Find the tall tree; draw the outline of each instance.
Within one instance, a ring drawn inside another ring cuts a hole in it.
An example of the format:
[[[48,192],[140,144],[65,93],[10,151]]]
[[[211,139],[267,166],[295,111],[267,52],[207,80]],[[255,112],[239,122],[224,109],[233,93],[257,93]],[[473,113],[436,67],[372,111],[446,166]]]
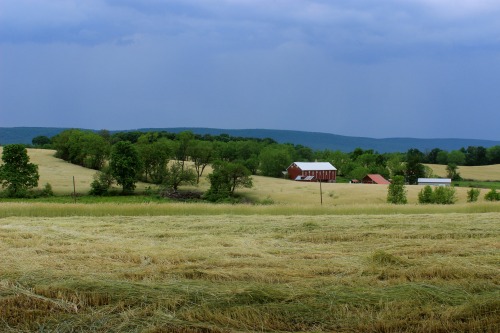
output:
[[[175,156],[177,160],[181,163],[182,168],[184,168],[184,163],[188,158],[188,154],[190,147],[192,144],[195,137],[193,133],[190,131],[182,131],[184,132],[180,132],[177,136],[177,145],[174,151]]]
[[[260,164],[260,170],[262,175],[272,177],[281,177],[283,176],[282,172],[293,162],[290,152],[287,147],[280,145],[275,145],[266,147],[262,150],[259,156]]]
[[[387,202],[389,203],[396,204],[405,204],[407,203],[407,199],[405,186],[404,177],[402,176],[395,176],[392,181],[390,185],[388,187]]]
[[[447,156],[447,164],[454,164],[459,166],[461,165],[465,165],[466,157],[465,153],[463,151],[457,150],[452,150]]]
[[[453,180],[461,180],[461,178],[460,174],[458,170],[458,166],[455,164],[448,164],[446,168],[447,173],[447,177]]]
[[[424,166],[421,162],[423,158],[423,154],[417,149],[409,149],[406,155],[406,162],[405,175],[407,180],[410,185],[417,184],[418,178],[425,177],[425,170]]]
[[[147,182],[151,182],[155,184],[160,184],[164,181],[167,171],[167,166],[172,148],[172,141],[162,138],[157,141],[151,143],[138,140],[137,149],[143,165],[143,179]]]
[[[23,145],[17,144],[14,144],[3,147],[2,160],[4,164],[0,166],[0,182],[3,188],[7,187],[7,195],[10,197],[22,197],[26,196],[28,190],[37,186],[39,178],[38,166],[29,162],[29,157],[26,149]]]
[[[207,165],[208,165],[213,161],[215,153],[213,143],[209,141],[205,141],[195,140],[189,150],[189,155],[190,155],[195,167],[197,177],[196,178],[196,183],[199,183],[201,177]]]
[[[110,172],[118,184],[122,186],[123,193],[129,193],[134,191],[137,178],[141,169],[141,161],[138,153],[135,147],[129,141],[120,141],[115,144],[112,149],[110,165]]]
[[[498,146],[489,147],[487,150],[487,155],[488,163],[491,164],[500,164],[500,146],[496,145]]]

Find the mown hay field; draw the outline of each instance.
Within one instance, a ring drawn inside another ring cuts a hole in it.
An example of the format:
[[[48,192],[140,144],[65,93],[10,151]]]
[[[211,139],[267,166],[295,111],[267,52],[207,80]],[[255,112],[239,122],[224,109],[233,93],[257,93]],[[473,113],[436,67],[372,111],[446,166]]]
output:
[[[408,186],[409,205],[394,206],[385,203],[386,185],[322,184],[323,206],[320,202],[319,184],[254,177],[254,188],[238,191],[259,204],[156,203],[100,203],[0,202],[0,332],[299,332],[498,332],[500,328],[500,204],[481,201],[473,204],[465,203],[465,189],[458,188],[459,204],[444,206],[415,204],[419,186]],[[72,193],[72,175],[77,179],[77,192],[84,193],[95,171],[80,168],[54,158],[51,151],[30,150],[31,161],[40,165],[41,185],[48,181],[60,195]],[[198,190],[208,187],[205,178]]]
[[[0,331],[7,332],[497,332],[500,327],[499,213],[478,214],[424,214],[332,216],[238,215],[187,216],[23,217],[4,217],[0,221]]]

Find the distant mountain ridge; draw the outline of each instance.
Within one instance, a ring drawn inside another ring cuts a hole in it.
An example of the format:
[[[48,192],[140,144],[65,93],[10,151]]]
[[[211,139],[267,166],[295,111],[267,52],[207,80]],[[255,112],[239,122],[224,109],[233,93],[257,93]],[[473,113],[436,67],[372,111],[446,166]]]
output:
[[[280,143],[286,143],[299,144],[317,150],[327,149],[348,152],[352,151],[356,148],[372,149],[381,153],[388,152],[406,152],[410,147],[425,151],[437,148],[449,151],[471,146],[482,146],[486,148],[493,146],[500,145],[500,141],[473,139],[429,139],[407,138],[390,138],[378,139],[363,137],[355,137],[324,133],[287,130],[253,129],[226,129],[183,127],[173,128],[145,128],[114,131],[109,131],[112,133],[130,131],[164,131],[176,133],[188,130],[201,135],[207,134],[214,135],[226,134],[237,137],[271,138]],[[67,128],[37,127],[0,127],[0,145],[15,143],[31,144],[33,137],[43,135],[49,137],[56,135]]]

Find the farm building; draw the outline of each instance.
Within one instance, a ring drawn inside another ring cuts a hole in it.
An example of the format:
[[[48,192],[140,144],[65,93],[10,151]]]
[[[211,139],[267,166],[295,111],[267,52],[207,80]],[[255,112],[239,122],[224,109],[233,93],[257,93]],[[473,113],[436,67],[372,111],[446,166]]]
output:
[[[336,182],[337,169],[332,165],[328,162],[293,162],[287,169],[287,173],[289,178],[294,180],[301,181],[311,181],[332,182]]]
[[[384,177],[379,174],[369,174],[363,178],[361,182],[364,184],[390,184],[390,182],[384,178]]]
[[[422,185],[441,186],[451,186],[451,179],[449,178],[418,178],[418,185]]]

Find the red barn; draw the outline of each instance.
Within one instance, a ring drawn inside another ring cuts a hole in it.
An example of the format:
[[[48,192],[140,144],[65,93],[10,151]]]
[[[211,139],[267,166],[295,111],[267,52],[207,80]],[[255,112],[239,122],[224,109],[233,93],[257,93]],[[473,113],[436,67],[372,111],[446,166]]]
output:
[[[390,182],[384,178],[384,177],[379,174],[369,174],[362,179],[362,183],[367,184],[390,184]]]
[[[332,182],[336,182],[337,169],[328,162],[294,162],[287,168],[288,178],[299,181],[311,181]]]

